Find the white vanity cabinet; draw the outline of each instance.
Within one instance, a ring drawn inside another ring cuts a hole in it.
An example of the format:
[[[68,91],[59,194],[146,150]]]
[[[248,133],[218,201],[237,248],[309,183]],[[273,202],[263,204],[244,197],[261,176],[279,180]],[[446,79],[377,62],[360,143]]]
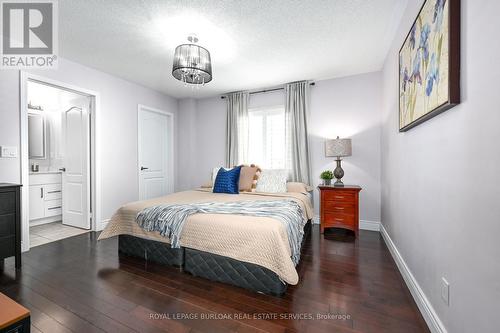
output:
[[[30,185],[29,190],[29,210],[30,220],[33,220],[43,218],[45,210],[43,196],[43,185]]]
[[[62,192],[61,173],[36,173],[30,174],[29,201],[30,225],[37,225],[61,220],[62,208]]]

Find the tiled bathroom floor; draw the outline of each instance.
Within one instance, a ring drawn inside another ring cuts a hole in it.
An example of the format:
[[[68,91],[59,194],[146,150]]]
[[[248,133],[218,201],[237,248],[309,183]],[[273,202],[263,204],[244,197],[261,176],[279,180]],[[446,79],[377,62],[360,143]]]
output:
[[[63,225],[62,222],[54,222],[51,223],[30,227],[30,247],[34,247],[62,239],[78,235],[83,234],[91,230],[87,230],[69,226]]]

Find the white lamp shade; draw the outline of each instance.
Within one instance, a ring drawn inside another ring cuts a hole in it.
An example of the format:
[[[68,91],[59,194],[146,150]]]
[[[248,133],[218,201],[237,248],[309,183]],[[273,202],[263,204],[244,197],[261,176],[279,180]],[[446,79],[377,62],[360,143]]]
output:
[[[328,140],[325,143],[325,156],[328,157],[342,157],[351,156],[352,154],[352,148],[351,139],[340,139],[338,136],[336,139]]]

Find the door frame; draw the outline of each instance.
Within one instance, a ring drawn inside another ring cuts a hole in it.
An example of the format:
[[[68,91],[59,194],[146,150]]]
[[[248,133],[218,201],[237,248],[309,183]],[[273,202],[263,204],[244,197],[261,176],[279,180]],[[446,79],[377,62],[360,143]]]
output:
[[[174,189],[174,157],[175,137],[174,132],[175,128],[174,123],[175,118],[174,113],[167,111],[147,106],[142,104],[138,104],[137,111],[137,173],[138,195],[139,200],[141,196],[140,190],[141,186],[140,167],[141,145],[141,132],[140,115],[141,111],[147,111],[161,114],[167,116],[169,121],[168,123],[169,129],[169,133],[167,134],[169,143],[168,145],[167,166],[168,169],[167,174],[167,189],[168,193],[173,193]]]
[[[21,167],[21,185],[22,183],[21,198],[22,205],[21,214],[21,243],[22,251],[25,252],[30,249],[29,234],[29,163],[28,140],[28,128],[27,85],[29,81],[38,83],[68,91],[89,97],[91,101],[89,112],[90,118],[90,170],[89,174],[90,180],[87,185],[90,197],[89,206],[89,216],[91,220],[91,231],[98,231],[102,229],[101,214],[101,172],[100,147],[99,142],[101,135],[100,123],[101,119],[100,102],[100,93],[96,91],[91,90],[31,73],[24,71],[20,71],[20,145]]]

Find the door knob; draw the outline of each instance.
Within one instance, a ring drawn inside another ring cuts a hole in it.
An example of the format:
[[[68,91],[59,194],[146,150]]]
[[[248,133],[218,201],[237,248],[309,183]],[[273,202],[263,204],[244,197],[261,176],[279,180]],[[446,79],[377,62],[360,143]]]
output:
[[[59,167],[59,171],[65,172],[66,170],[66,168],[64,167],[60,168]]]
[[[146,170],[150,168],[146,167],[141,166],[141,171],[144,170]]]

